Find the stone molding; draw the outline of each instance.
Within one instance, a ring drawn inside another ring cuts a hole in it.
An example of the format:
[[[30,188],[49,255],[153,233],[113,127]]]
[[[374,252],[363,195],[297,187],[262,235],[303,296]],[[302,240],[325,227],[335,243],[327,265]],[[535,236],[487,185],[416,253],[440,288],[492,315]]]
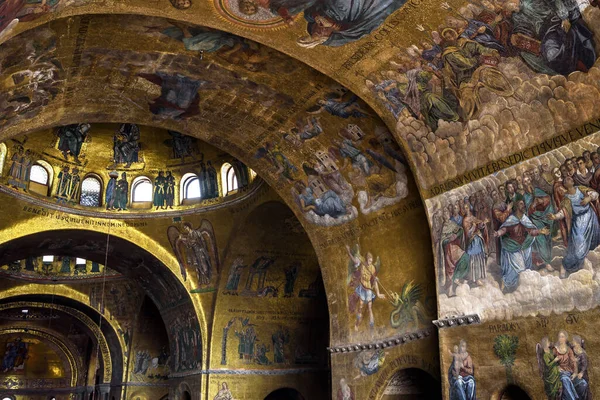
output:
[[[478,314],[469,314],[471,315],[453,316],[446,318],[433,321],[433,324],[437,326],[439,330],[440,329],[450,328],[452,327],[469,325],[482,323]]]
[[[398,346],[409,342],[427,338],[433,333],[433,327],[429,327],[424,329],[408,333],[406,333],[393,337],[369,343],[361,343],[344,345],[332,347],[328,347],[328,351],[333,354],[336,353],[345,353],[362,351],[367,350],[385,348]]]

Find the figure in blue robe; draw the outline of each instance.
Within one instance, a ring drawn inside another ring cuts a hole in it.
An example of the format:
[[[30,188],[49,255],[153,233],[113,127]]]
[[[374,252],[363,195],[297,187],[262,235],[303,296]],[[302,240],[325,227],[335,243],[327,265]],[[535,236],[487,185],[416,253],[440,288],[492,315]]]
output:
[[[506,55],[506,49],[495,36],[492,27],[484,22],[469,18],[467,26],[460,36],[470,40],[473,40],[482,45],[488,48],[496,50],[502,55]]]
[[[554,208],[551,201],[550,195],[539,188],[531,188],[523,194],[528,216],[537,229],[542,229],[546,226],[552,232],[554,222],[548,218],[548,215],[554,212]],[[552,240],[551,233],[545,235],[538,235],[533,244],[533,253],[536,263],[542,262],[548,266],[552,260]]]
[[[519,34],[541,41],[539,55],[526,51],[521,51],[521,57],[535,72],[550,74],[561,74],[566,75],[577,70],[585,72],[592,67],[596,59],[596,55],[593,42],[593,34],[582,19],[578,5],[575,0],[522,0],[520,4],[520,10],[512,16],[514,25],[513,34]]]
[[[526,214],[525,201],[520,197],[516,202],[516,209],[514,213],[507,218],[494,235],[496,237],[501,237],[501,249],[500,262],[502,277],[503,287],[509,290],[514,290],[518,286],[519,280],[519,274],[524,271],[532,268],[532,250],[533,244],[539,234],[549,234],[548,227],[538,231],[537,228]]]
[[[560,211],[556,214],[552,215],[551,218],[562,220],[566,227],[566,232],[568,232],[567,251],[563,259],[562,265],[566,272],[573,273],[581,269],[583,266],[584,261],[590,250],[595,249],[600,243],[600,226],[595,208],[591,204],[598,199],[598,194],[590,189],[582,186],[574,186],[573,178],[567,177],[564,181],[564,185],[567,189],[560,207]]]
[[[312,211],[319,216],[323,216],[328,215],[333,218],[339,217],[347,213],[346,207],[343,201],[336,193],[331,190],[325,192],[318,198],[315,197],[313,191],[310,187],[306,187],[304,191],[299,195],[299,199],[303,205],[303,209],[306,211]]]
[[[114,173],[110,173],[112,174],[109,174],[110,178],[109,182],[108,182],[105,195],[105,199],[106,209],[110,210],[114,209],[115,201],[115,192],[117,181],[118,174]]]
[[[336,47],[356,41],[369,34],[381,26],[386,19],[404,4],[405,0],[329,0],[317,2],[305,10],[304,17],[308,23],[307,30],[311,38],[302,38],[297,42],[304,47],[313,47],[317,44]]]
[[[204,28],[196,28],[194,27],[186,28],[186,32],[178,26],[172,26],[162,31],[163,34],[184,43],[186,50],[202,52],[205,51],[209,53],[215,52],[224,47],[232,48],[237,43],[242,43],[242,39],[226,32],[208,30]]]

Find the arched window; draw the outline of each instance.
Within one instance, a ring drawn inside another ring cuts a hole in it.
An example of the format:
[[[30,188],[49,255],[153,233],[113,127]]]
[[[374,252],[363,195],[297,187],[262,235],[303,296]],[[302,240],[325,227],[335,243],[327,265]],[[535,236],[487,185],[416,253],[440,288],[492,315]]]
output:
[[[48,185],[49,177],[48,171],[42,166],[38,164],[36,164],[31,167],[30,174],[30,181],[33,182],[38,183],[38,184],[47,186]]]
[[[52,175],[49,173],[53,169],[50,167],[43,164],[48,164],[40,160],[39,160],[30,167],[29,172],[29,191],[43,196],[47,196],[50,188]]]
[[[200,181],[197,175],[192,173],[187,173],[182,177],[181,184],[180,195],[180,199],[183,204],[185,200],[201,199],[202,193],[200,185]]]
[[[135,178],[132,184],[132,202],[152,202],[153,191],[153,187],[152,183],[150,179],[144,176],[139,177]]]
[[[87,176],[83,181],[81,185],[81,191],[80,204],[84,206],[91,207],[98,207],[101,205],[102,191],[102,184],[99,178],[95,176]]]
[[[235,170],[232,165],[228,163],[224,163],[221,169],[221,175],[223,190],[223,195],[226,195],[238,189],[238,181],[237,176]]]
[[[7,148],[5,144],[4,143],[0,143],[0,176],[2,176],[7,153]]]

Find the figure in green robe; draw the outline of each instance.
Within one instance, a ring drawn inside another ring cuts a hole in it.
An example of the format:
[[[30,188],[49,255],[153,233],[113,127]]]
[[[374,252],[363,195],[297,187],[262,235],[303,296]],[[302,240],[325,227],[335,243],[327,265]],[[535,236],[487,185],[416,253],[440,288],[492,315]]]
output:
[[[551,400],[556,400],[561,390],[562,386],[560,379],[559,367],[553,351],[552,351],[548,337],[544,337],[541,341],[542,342],[537,344],[536,349],[540,374],[543,380],[544,386],[544,390],[548,399]]]
[[[497,67],[500,56],[497,50],[488,48],[472,40],[464,38],[459,38],[458,33],[453,28],[447,28],[442,31],[445,46],[441,56],[444,63],[444,88],[454,95],[459,101],[463,120],[467,121],[475,117],[480,107],[481,100],[479,94],[479,89],[484,88],[499,96],[508,97],[514,95],[514,89],[506,77]]]
[[[547,227],[550,232],[548,235],[538,235],[534,241],[532,250],[533,254],[533,261],[535,265],[545,264],[548,269],[551,269],[550,264],[552,260],[552,240],[551,233],[555,222],[548,218],[548,215],[554,213],[554,208],[549,194],[538,188],[534,188],[529,177],[526,176],[523,180],[525,188],[525,192],[523,196],[527,210],[527,214],[535,226],[540,230]]]
[[[115,192],[115,206],[118,210],[116,211],[127,210],[128,196],[128,184],[127,179],[126,172],[122,172],[121,179],[117,182],[117,186]]]
[[[154,189],[153,204],[158,210],[160,207],[165,208],[166,186],[166,179],[163,171],[159,171],[158,175],[154,183]]]

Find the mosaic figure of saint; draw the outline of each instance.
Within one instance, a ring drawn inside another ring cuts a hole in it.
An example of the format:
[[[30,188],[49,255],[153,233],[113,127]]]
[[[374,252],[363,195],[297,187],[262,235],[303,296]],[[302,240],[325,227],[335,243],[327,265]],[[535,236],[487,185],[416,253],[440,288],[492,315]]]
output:
[[[116,197],[116,191],[118,174],[116,171],[112,171],[108,174],[110,178],[106,188],[105,197],[105,204],[107,210],[111,210],[115,209]]]
[[[8,184],[16,189],[22,187],[22,166],[25,160],[24,149],[22,146],[16,146],[13,154],[11,158],[11,166],[9,172]]]
[[[69,200],[69,196],[71,188],[71,177],[70,168],[66,165],[58,175],[58,184],[56,194],[59,203],[61,202],[65,203]]]
[[[374,300],[378,298],[385,299],[385,295],[380,293],[379,288],[379,280],[377,276],[381,265],[379,256],[375,262],[371,253],[369,251],[364,258],[360,253],[360,248],[358,243],[352,251],[347,245],[346,250],[349,257],[348,268],[348,283],[354,290],[350,296],[349,303],[351,312],[356,312],[356,320],[354,328],[358,332],[361,323],[364,306],[366,305],[369,315],[369,327],[373,331],[375,323],[372,307]]]
[[[68,160],[69,156],[73,157],[75,162],[80,163],[79,156],[80,155],[82,146],[86,138],[91,126],[90,124],[73,124],[58,128],[57,135],[59,139],[58,144],[58,149],[62,152],[65,159]]]
[[[163,171],[159,171],[157,176],[154,182],[154,187],[153,204],[157,209],[161,208],[166,209],[165,203],[166,193],[166,179]]]
[[[184,222],[181,230],[175,226],[168,227],[167,234],[170,242],[180,265],[181,274],[184,280],[187,280],[187,269],[195,270],[199,285],[205,285],[210,284],[213,273],[217,273],[220,267],[216,242],[213,226],[208,220],[204,219],[201,223],[199,228],[195,229],[190,223]]]
[[[114,162],[117,164],[126,164],[124,168],[129,168],[133,163],[138,161],[140,146],[139,139],[140,141],[140,130],[138,126],[134,124],[125,123],[120,126],[118,132],[115,133],[114,137],[113,154]]]
[[[126,172],[121,173],[121,179],[117,180],[115,191],[115,196],[114,207],[118,211],[127,210],[128,196],[128,184],[127,179]]]
[[[165,179],[165,200],[166,208],[168,208],[173,209],[175,194],[175,179],[172,174],[171,171],[167,171]]]

